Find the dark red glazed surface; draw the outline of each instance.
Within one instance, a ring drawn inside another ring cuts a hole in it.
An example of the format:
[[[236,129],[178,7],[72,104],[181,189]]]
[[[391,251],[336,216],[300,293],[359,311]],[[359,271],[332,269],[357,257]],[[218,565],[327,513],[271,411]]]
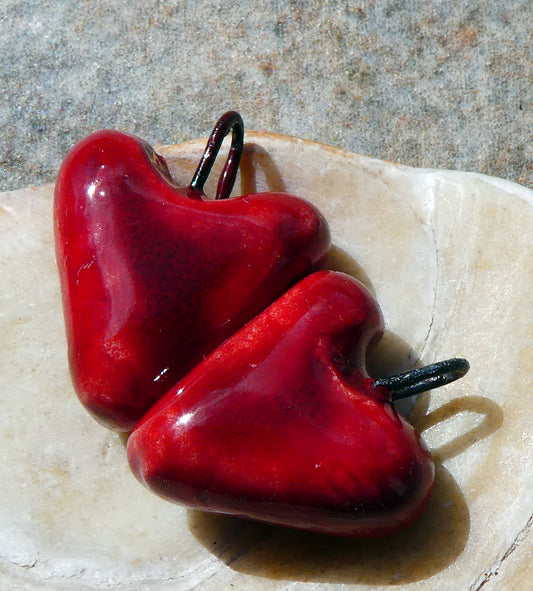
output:
[[[373,296],[360,284],[343,273],[321,272],[308,276],[213,352],[184,378],[143,418],[128,440],[128,458],[138,479],[164,498],[197,508],[227,513],[334,534],[369,537],[390,534],[414,520],[426,502],[433,482],[434,464],[413,428],[395,412],[384,389],[374,389],[365,369],[366,348],[381,337],[383,326],[380,312]]]
[[[325,220],[313,206],[301,199],[283,194],[261,194],[218,201],[206,201],[201,193],[173,185],[164,160],[140,139],[116,131],[101,131],[83,140],[68,155],[57,179],[55,209],[56,247],[61,278],[72,376],[79,397],[88,410],[104,425],[121,430],[130,430],[149,408],[210,351],[273,301],[323,257],[329,248],[329,234]]]

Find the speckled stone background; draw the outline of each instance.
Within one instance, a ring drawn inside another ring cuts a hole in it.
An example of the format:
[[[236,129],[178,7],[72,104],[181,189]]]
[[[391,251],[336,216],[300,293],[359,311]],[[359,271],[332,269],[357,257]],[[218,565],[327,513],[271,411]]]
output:
[[[3,0],[0,9],[0,191],[53,181],[63,156],[74,142],[96,128],[113,127],[136,133],[152,143],[173,143],[206,135],[219,115],[228,108],[240,110],[248,129],[266,130],[318,140],[359,153],[416,166],[470,170],[502,177],[533,187],[533,5],[530,0],[460,0],[456,2],[429,0],[338,1],[264,0],[260,2],[108,0]]]

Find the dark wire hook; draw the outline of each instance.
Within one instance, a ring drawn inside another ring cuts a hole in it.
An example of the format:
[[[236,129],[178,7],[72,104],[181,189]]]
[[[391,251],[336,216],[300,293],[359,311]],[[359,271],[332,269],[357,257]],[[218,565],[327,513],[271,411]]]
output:
[[[445,385],[454,381],[464,376],[468,371],[470,366],[466,359],[458,358],[453,358],[393,376],[378,379],[374,381],[373,387],[384,387],[392,391],[392,400],[394,401]]]
[[[215,199],[225,199],[229,197],[234,185],[244,145],[244,125],[241,117],[236,111],[228,111],[218,120],[210,136],[203,155],[189,187],[202,193],[225,136],[232,132],[232,142],[225,165],[218,182]]]

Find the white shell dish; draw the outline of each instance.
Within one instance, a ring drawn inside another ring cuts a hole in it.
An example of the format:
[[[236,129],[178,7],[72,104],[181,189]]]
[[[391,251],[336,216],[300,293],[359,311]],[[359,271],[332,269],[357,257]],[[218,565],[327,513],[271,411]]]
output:
[[[294,138],[249,132],[235,194],[282,189],[314,202],[330,222],[334,247],[328,265],[359,277],[374,291],[383,311],[388,332],[371,364],[375,376],[455,356],[468,358],[472,368],[464,379],[418,398],[410,417],[437,459],[436,487],[428,509],[412,528],[390,539],[369,542],[337,539],[186,510],[163,501],[141,487],[128,470],[123,439],[94,422],[79,404],[69,379],[58,277],[54,256],[52,214],[53,186],[0,194],[0,329],[2,337],[0,387],[0,590],[114,590],[118,591],[239,590],[333,589],[420,590],[529,589],[533,578],[533,381],[533,191],[513,183],[472,173],[410,169]],[[201,141],[160,148],[177,181],[188,185],[205,144]]]

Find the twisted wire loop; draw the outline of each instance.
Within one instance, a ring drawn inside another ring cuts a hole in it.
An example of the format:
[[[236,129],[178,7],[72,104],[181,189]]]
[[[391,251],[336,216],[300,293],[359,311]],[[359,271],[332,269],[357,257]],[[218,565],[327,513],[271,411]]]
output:
[[[236,111],[228,111],[218,120],[209,138],[201,160],[190,185],[192,189],[202,192],[221,147],[224,139],[231,131],[232,141],[226,161],[218,182],[215,200],[228,198],[233,188],[244,146],[244,125],[241,117]]]
[[[407,397],[448,384],[464,376],[468,371],[470,366],[466,359],[458,358],[454,358],[439,362],[396,375],[375,380],[373,384],[374,387],[384,387],[388,389],[392,392],[392,400],[398,400]]]

